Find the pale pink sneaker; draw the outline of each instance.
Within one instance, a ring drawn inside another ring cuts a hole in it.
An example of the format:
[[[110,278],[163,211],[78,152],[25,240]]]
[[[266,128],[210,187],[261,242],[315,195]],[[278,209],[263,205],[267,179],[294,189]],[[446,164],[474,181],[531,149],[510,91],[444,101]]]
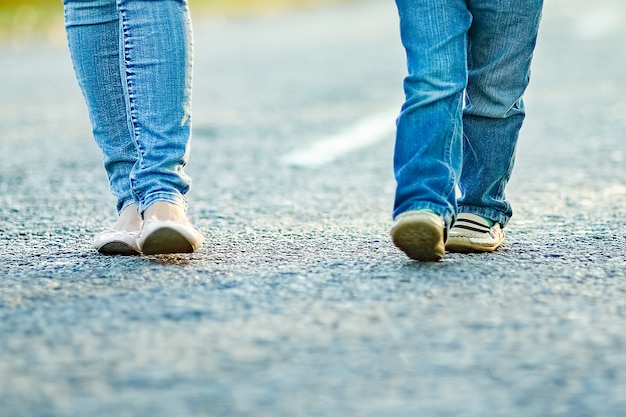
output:
[[[137,210],[137,206],[133,204],[127,207],[120,215],[117,221],[113,226],[107,227],[101,232],[95,235],[93,243],[94,247],[99,253],[107,255],[139,255],[141,252],[136,240],[138,238],[143,222]]]
[[[105,228],[103,231],[95,235],[93,244],[95,249],[101,254],[110,255],[137,255],[142,252],[136,242],[139,232],[134,233],[116,230],[112,228]]]
[[[142,230],[137,242],[143,253],[149,255],[183,253],[193,253],[202,245],[204,238],[200,232],[194,228],[192,224],[187,220],[181,220],[175,221],[145,220]]]

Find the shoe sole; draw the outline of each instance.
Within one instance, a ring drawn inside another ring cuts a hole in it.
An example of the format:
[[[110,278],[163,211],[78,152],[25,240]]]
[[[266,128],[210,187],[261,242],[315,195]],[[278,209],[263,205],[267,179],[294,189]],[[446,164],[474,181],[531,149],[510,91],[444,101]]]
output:
[[[194,248],[186,237],[176,230],[167,227],[163,227],[156,230],[146,237],[142,246],[142,250],[145,255],[174,254],[177,253],[194,253]]]
[[[447,242],[445,247],[447,251],[459,253],[473,253],[494,252],[502,245],[503,241],[493,244],[478,244],[470,242],[458,240],[457,242],[454,238],[449,238],[448,242]]]
[[[98,249],[98,253],[105,255],[124,255],[128,256],[139,255],[141,253],[131,246],[124,242],[115,241],[107,243]]]
[[[391,233],[394,244],[406,254],[410,258],[418,261],[437,262],[443,259],[445,252],[443,248],[443,232],[436,224],[428,220],[418,219],[411,220],[410,219],[401,222],[393,228]]]

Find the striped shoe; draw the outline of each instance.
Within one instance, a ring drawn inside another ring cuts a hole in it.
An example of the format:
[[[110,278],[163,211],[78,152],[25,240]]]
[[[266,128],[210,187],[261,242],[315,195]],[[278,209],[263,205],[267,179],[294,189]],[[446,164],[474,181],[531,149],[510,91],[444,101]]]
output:
[[[473,252],[489,252],[494,251],[504,242],[504,232],[499,223],[495,223],[491,224],[489,220],[477,215],[466,213],[460,213],[453,227],[451,228],[446,245],[446,250],[452,252],[468,253]]]

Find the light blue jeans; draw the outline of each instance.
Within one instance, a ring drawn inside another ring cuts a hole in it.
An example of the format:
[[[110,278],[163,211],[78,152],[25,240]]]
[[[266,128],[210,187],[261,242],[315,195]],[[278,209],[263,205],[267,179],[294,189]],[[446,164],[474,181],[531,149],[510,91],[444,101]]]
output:
[[[511,206],[505,196],[505,187],[511,175],[518,136],[525,114],[522,96],[529,82],[531,60],[536,42],[543,0],[396,0],[400,18],[401,37],[407,54],[408,74],[404,82],[406,101],[398,118],[394,165],[397,187],[393,217],[409,210],[429,209],[443,217],[448,228],[453,223],[458,212],[477,214],[506,226],[512,214]],[[457,200],[457,186],[461,189]]]
[[[183,173],[188,158],[191,125],[192,36],[187,0],[64,0],[67,37],[76,75],[88,107],[95,140],[102,151],[112,193],[117,199],[117,207],[120,212],[130,204],[137,203],[141,212],[156,201],[168,201],[186,207],[186,195],[190,186],[190,179]]]

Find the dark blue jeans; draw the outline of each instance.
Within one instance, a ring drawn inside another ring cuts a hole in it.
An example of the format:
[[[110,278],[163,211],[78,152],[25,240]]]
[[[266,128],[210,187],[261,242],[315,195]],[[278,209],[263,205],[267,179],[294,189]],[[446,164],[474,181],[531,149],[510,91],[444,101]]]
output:
[[[525,115],[522,97],[529,81],[531,60],[536,42],[543,0],[396,0],[400,18],[402,41],[407,53],[408,73],[404,83],[406,101],[399,116],[394,161],[394,170],[397,183],[394,217],[406,211],[428,209],[442,216],[449,228],[458,212],[473,213],[506,225],[512,214],[511,207],[505,196],[505,188],[512,171],[518,135]]]

